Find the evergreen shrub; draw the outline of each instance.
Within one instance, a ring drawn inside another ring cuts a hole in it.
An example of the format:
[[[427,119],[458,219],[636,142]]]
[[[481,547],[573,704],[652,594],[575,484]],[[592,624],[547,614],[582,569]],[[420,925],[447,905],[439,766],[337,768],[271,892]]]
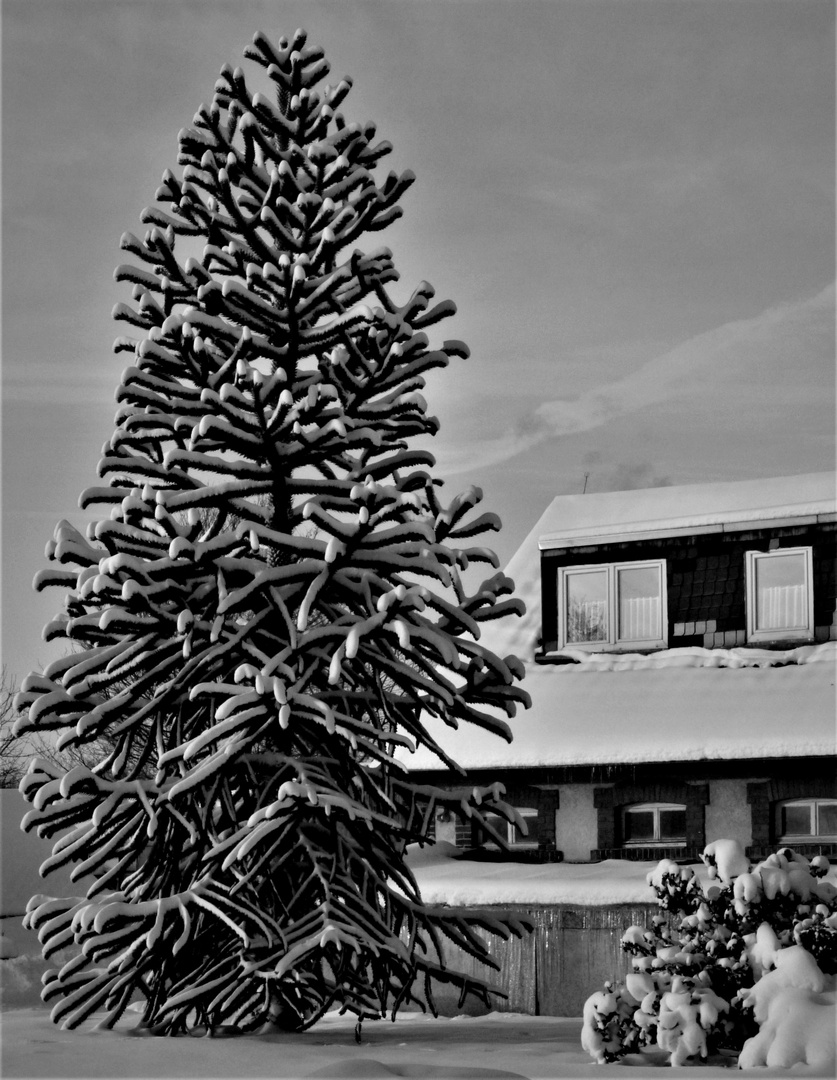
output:
[[[585,1003],[582,1045],[600,1065],[655,1047],[670,1054],[670,1064],[681,1065],[691,1058],[705,1059],[716,1054],[738,1054],[759,1028],[752,1009],[750,988],[776,965],[778,953],[795,945],[807,950],[824,976],[837,973],[837,887],[825,880],[830,864],[823,855],[809,860],[786,846],[752,868],[736,841],[720,840],[706,846],[702,855],[713,883],[704,887],[692,868],[665,859],[646,878],[656,894],[660,910],[649,929],[632,925],[622,937],[622,949],[633,958],[633,971],[595,993]]]

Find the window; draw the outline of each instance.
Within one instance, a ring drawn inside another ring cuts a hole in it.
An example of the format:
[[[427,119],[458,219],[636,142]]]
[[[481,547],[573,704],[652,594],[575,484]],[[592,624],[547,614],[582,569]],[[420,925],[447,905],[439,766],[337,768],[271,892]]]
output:
[[[527,833],[498,815],[490,814],[486,816],[488,821],[497,832],[506,839],[509,846],[518,847],[537,847],[539,838],[538,831],[538,809],[527,807],[514,807],[523,819],[527,827]],[[493,839],[489,837],[487,843],[496,845]]]
[[[837,840],[837,799],[804,799],[780,803],[777,809],[778,815],[777,831],[780,842],[797,841],[808,838]]]
[[[686,808],[684,804],[646,803],[625,807],[623,814],[623,842],[627,845],[681,844],[686,843]]]
[[[783,639],[810,639],[813,634],[812,569],[811,547],[760,552],[751,551],[746,553],[747,599],[747,634],[749,642]]]
[[[665,562],[655,561],[561,568],[558,577],[559,599],[559,647],[569,646],[586,649],[643,648],[665,647],[667,640]]]

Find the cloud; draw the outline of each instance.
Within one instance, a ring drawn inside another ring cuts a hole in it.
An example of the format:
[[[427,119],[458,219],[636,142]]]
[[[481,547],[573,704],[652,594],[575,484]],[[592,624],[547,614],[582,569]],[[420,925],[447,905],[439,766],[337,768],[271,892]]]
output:
[[[673,482],[669,475],[659,475],[654,465],[649,462],[623,463],[602,474],[591,473],[587,490],[606,491],[621,491],[645,488],[670,486]]]
[[[727,406],[730,400],[740,399],[742,410],[752,409],[754,401],[761,408],[782,411],[789,395],[817,397],[831,390],[822,382],[822,372],[833,369],[835,288],[832,284],[813,297],[772,307],[754,317],[730,322],[687,340],[653,358],[628,375],[592,389],[573,399],[553,399],[542,403],[496,437],[457,447],[443,448],[437,455],[440,468],[452,473],[497,464],[530,449],[548,439],[570,436],[600,428],[618,419],[657,406],[686,403],[698,411],[714,400]]]

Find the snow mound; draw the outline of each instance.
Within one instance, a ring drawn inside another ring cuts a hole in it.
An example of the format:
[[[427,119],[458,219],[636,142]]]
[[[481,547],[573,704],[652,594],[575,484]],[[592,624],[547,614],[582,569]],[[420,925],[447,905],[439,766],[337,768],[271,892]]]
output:
[[[821,644],[801,646],[783,650],[762,649],[750,647],[712,648],[696,646],[665,649],[652,653],[592,653],[569,646],[551,653],[552,658],[563,658],[589,670],[604,671],[617,671],[668,668],[763,668],[816,663],[833,663],[837,654],[837,642],[830,641]],[[571,666],[565,665],[559,670],[572,670]]]
[[[837,1075],[837,994],[834,987],[835,979],[824,975],[810,954],[800,946],[792,946],[775,953],[775,968],[757,981],[753,987],[741,991],[740,997],[745,1006],[753,1008],[755,1019],[761,1025],[758,1034],[745,1042],[739,1057],[739,1068],[772,1067],[785,1069],[805,1065],[824,1075]]]
[[[39,956],[24,955],[2,960],[0,971],[0,1010],[5,1012],[11,1009],[19,1009],[43,1007],[40,997],[41,987],[41,977],[46,966]]]
[[[719,839],[706,845],[701,856],[704,863],[709,866],[709,873],[712,878],[718,877],[724,884],[728,884],[736,877],[749,871],[749,861],[741,845],[738,841],[727,839]]]
[[[374,1059],[345,1059],[325,1066],[307,1074],[307,1078],[333,1078],[337,1080],[369,1080],[393,1077],[438,1078],[442,1080],[455,1080],[469,1078],[476,1080],[527,1080],[521,1073],[490,1069],[488,1071],[483,1067],[432,1065],[427,1063],[389,1065]]]

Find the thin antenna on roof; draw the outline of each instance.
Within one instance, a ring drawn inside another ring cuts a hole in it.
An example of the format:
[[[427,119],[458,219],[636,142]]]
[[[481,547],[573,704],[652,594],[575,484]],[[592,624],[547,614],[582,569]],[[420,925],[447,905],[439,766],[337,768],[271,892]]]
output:
[[[589,472],[584,474],[584,481],[582,494],[586,493],[587,484],[589,476]]]

